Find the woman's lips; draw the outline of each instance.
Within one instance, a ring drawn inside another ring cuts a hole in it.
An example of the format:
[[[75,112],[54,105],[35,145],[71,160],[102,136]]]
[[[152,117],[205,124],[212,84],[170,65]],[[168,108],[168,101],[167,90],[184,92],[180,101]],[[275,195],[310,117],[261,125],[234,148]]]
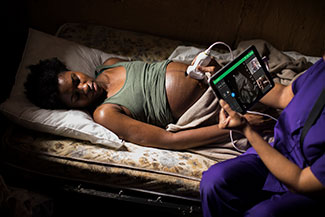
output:
[[[98,96],[96,95],[100,94],[100,88],[98,84],[94,81],[93,81],[89,84],[88,85],[88,96],[91,97]]]
[[[94,91],[97,92],[98,88],[97,83],[93,81],[92,84]]]

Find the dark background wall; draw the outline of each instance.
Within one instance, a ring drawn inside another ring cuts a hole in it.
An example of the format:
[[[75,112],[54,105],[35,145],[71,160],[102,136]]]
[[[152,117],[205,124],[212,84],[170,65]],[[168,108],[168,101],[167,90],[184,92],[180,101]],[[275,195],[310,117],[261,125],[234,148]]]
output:
[[[60,25],[66,22],[79,22],[100,24],[109,26],[155,34],[190,41],[209,43],[218,40],[226,41],[234,47],[238,42],[245,39],[262,38],[269,41],[280,49],[285,50],[296,50],[308,55],[320,55],[324,52],[325,40],[325,0],[319,0],[195,0],[27,0],[28,17],[30,26],[43,30],[50,33],[54,33]]]

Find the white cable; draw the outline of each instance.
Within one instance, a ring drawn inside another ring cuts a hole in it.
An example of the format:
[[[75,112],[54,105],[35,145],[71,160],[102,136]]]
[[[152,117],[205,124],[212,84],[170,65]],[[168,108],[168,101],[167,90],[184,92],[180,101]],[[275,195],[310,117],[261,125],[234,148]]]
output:
[[[232,146],[238,151],[242,153],[243,153],[247,150],[243,150],[239,148],[235,145],[235,143],[233,139],[232,133],[232,129],[231,131],[230,129],[229,134]]]
[[[221,44],[227,47],[229,51],[231,58],[232,61],[234,58],[233,53],[229,45],[223,42],[219,41],[217,42],[216,42],[211,45],[210,46],[205,52],[208,53],[210,53],[210,51],[215,45],[220,44]]]
[[[241,149],[237,147],[233,139],[232,132],[232,130],[230,130],[229,133],[230,139],[233,147],[238,151],[242,153],[244,153],[246,150]],[[277,119],[270,115],[264,113],[253,111],[247,111],[247,113],[254,114],[255,114],[268,117],[276,121],[277,121]]]

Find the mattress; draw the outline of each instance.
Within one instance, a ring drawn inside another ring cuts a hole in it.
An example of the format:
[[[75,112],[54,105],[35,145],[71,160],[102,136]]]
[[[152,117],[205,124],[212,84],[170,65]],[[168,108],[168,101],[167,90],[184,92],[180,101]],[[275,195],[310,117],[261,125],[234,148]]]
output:
[[[206,170],[216,162],[205,157],[188,152],[161,150],[163,149],[147,148],[135,145],[126,145],[128,148],[124,150],[114,150],[87,142],[38,132],[22,128],[18,126],[12,125],[7,131],[3,138],[3,150],[6,163],[18,168],[43,174],[47,176],[60,177],[69,180],[80,180],[91,183],[116,187],[136,189],[140,189],[144,191],[150,191],[158,193],[169,194],[194,198],[199,198],[199,184],[202,172]]]

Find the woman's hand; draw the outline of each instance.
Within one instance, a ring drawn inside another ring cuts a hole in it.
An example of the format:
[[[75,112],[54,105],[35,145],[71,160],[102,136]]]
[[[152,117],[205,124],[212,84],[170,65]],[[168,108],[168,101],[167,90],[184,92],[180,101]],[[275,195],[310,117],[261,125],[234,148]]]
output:
[[[247,127],[249,125],[251,128],[260,133],[266,133],[273,132],[275,121],[270,118],[266,118],[260,115],[252,114],[247,114],[243,115],[232,110],[230,106],[223,100],[221,98],[220,103],[220,104],[222,108],[219,115],[219,127],[225,129],[229,129],[236,130],[242,132],[243,132],[243,128]],[[232,116],[229,114],[233,114]]]
[[[224,129],[234,130],[243,133],[244,129],[249,126],[249,124],[247,120],[243,115],[232,110],[230,106],[222,99],[219,102],[222,108],[219,114],[219,125],[218,123],[219,128]]]

